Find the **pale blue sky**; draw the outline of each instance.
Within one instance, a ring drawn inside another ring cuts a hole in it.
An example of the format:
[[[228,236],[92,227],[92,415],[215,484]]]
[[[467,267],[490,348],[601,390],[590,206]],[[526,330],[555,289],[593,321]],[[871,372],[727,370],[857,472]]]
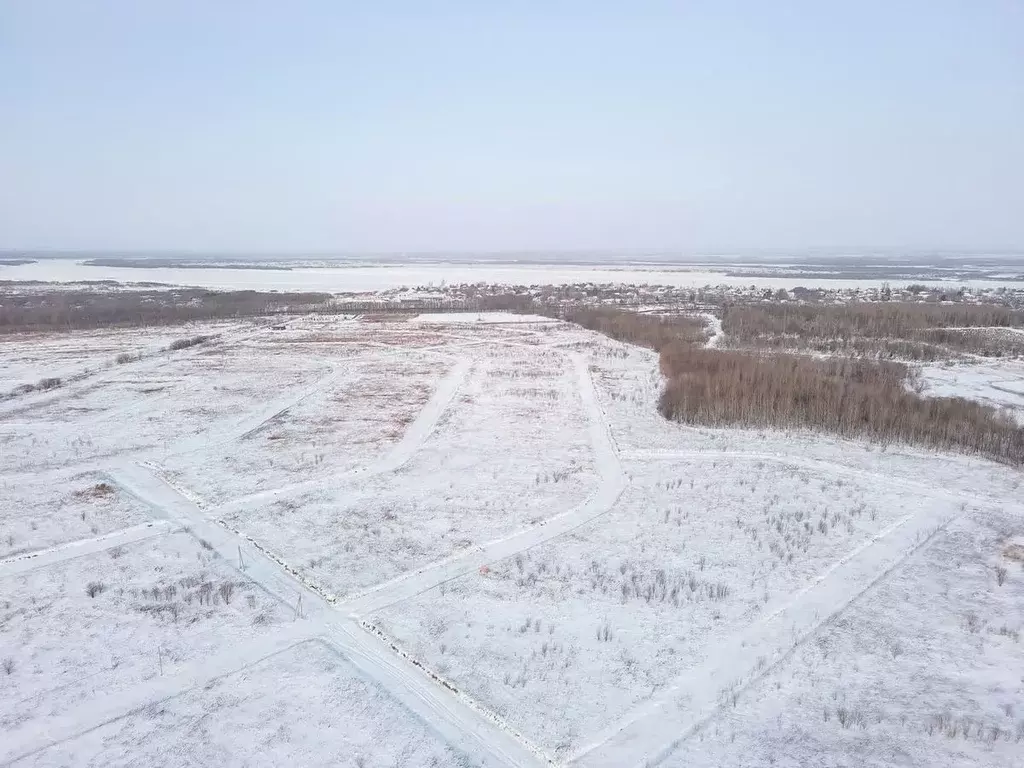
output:
[[[647,248],[695,251],[829,247],[1024,249],[1024,3],[1017,0],[794,2],[303,2],[0,0],[0,248],[308,251]]]

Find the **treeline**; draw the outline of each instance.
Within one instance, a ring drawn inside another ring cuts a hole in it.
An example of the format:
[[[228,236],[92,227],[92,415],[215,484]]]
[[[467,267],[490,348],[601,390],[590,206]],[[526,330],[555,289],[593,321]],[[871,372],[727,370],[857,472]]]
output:
[[[709,337],[703,320],[689,316],[660,316],[641,314],[609,308],[566,308],[556,311],[541,308],[537,312],[548,314],[622,341],[648,347],[657,350],[669,342],[682,341],[689,343],[703,343]]]
[[[723,311],[722,324],[725,332],[742,340],[752,339],[765,335],[790,335],[808,338],[845,338],[862,337],[900,339],[912,338],[914,332],[927,329],[967,327],[1024,327],[1024,312],[997,305],[933,304],[879,302],[842,305],[779,304],[727,306]]]
[[[29,290],[0,292],[0,334],[31,331],[69,331],[114,327],[140,327],[183,324],[191,322],[285,314],[322,313],[355,314],[378,312],[398,313],[500,311],[528,312],[534,309],[531,296],[515,293],[482,294],[470,296],[463,300],[428,298],[399,302],[377,299],[338,298],[326,293],[302,292],[213,291],[198,289],[174,289],[112,290],[110,286],[98,286],[96,290]]]
[[[252,291],[217,292],[194,289],[164,290],[81,291],[30,291],[0,294],[0,334],[31,331],[83,330],[110,327],[139,327],[182,324],[199,321],[260,316],[324,306],[331,296],[319,293],[264,293]]]
[[[762,336],[744,341],[732,336],[725,336],[722,346],[743,349],[752,347],[778,351],[820,352],[824,354],[863,357],[885,360],[905,360],[921,362],[931,362],[948,360],[957,355],[949,347],[916,341],[869,338],[864,337],[844,339],[838,338],[805,338],[793,336]],[[999,354],[994,350],[994,357]]]
[[[819,429],[847,437],[864,436],[883,443],[893,442],[920,443],[943,449],[964,448],[1016,464],[1024,463],[1024,431],[1009,417],[988,406],[960,398],[924,398],[907,389],[907,369],[902,365],[844,358],[818,359],[786,355],[761,355],[744,352],[709,350],[678,342],[662,349],[660,361],[668,382],[659,400],[659,410],[666,418],[703,425]]]
[[[617,339],[658,350],[660,366],[667,381],[657,406],[664,417],[686,423],[716,426],[803,428],[826,431],[846,437],[866,437],[882,443],[899,442],[923,444],[942,449],[967,449],[1014,465],[1024,463],[1024,430],[997,409],[960,398],[925,398],[912,391],[914,371],[902,363],[845,358],[819,359],[784,354],[703,348],[698,342],[704,338],[701,322],[695,318],[674,318],[663,320],[616,310],[564,312],[564,318]]]
[[[863,303],[850,305],[800,305],[728,306],[723,311],[723,329],[729,346],[810,350],[820,352],[928,362],[946,359],[959,353],[970,353],[993,357],[1024,354],[1024,337],[1017,339],[1011,333],[999,334],[978,330],[985,328],[1024,328],[1024,312],[996,305],[889,303]]]
[[[530,296],[516,293],[502,293],[500,294],[473,294],[461,299],[438,298],[423,298],[398,302],[385,299],[360,299],[343,297],[334,299],[327,311],[348,314],[378,313],[401,314],[415,314],[429,312],[441,312],[446,313],[463,312],[500,311],[527,313],[534,311],[534,305]]]

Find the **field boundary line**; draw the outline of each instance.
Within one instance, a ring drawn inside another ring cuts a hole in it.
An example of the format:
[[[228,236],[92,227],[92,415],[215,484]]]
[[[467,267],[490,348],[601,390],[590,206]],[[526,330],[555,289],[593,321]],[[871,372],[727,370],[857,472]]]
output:
[[[0,578],[22,573],[112,549],[118,546],[130,544],[162,536],[173,531],[175,527],[169,520],[153,520],[94,537],[67,542],[43,549],[16,555],[0,560]]]
[[[656,765],[664,761],[680,744],[738,698],[739,694],[774,670],[822,628],[848,609],[852,604],[946,530],[959,517],[955,515],[936,521],[928,510],[898,520],[869,541],[863,543],[823,572],[815,582],[797,591],[775,611],[716,645],[709,660],[681,675],[660,694],[638,705],[613,725],[606,728],[566,761],[575,766],[616,766],[628,764]],[[683,706],[680,699],[688,696],[685,707],[669,725],[664,719],[671,708]],[[881,551],[878,545],[895,534],[899,536]]]
[[[296,617],[312,619],[316,628],[309,631],[320,634],[369,679],[379,684],[389,695],[402,702],[423,721],[455,743],[471,745],[476,757],[510,766],[536,766],[544,764],[534,752],[446,689],[430,680],[428,675],[383,646],[369,646],[359,639],[371,636],[351,619],[338,612],[321,592],[295,577],[285,561],[274,557],[246,537],[207,519],[198,507],[145,465],[127,463],[111,470],[111,476],[117,484],[153,506],[162,507],[169,518],[188,528],[193,536],[204,541],[229,566],[296,613]]]
[[[357,479],[369,478],[395,471],[408,462],[428,439],[462,387],[474,361],[470,358],[460,357],[437,387],[431,397],[397,443],[381,458],[364,467],[359,467],[339,474],[329,482],[321,479],[300,482],[261,491],[208,507],[211,512],[219,515],[254,503],[272,499],[309,489],[327,486],[334,488]]]
[[[5,733],[0,760],[0,765],[11,765],[33,755],[72,740],[104,726],[132,715],[153,704],[172,699],[215,680],[238,673],[269,658],[289,651],[297,646],[314,639],[307,624],[284,627],[267,636],[242,645],[231,645],[216,655],[187,664],[174,674],[155,678],[139,683],[129,690],[106,693],[78,703],[65,712],[36,719]]]

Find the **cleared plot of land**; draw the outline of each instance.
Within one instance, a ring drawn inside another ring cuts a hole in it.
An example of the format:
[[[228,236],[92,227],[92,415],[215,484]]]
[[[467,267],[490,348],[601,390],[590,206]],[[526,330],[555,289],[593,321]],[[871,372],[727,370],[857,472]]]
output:
[[[438,356],[390,355],[372,349],[340,366],[335,376],[325,377],[324,384],[305,398],[241,435],[237,441],[215,443],[212,447],[169,458],[163,463],[174,482],[194,490],[210,505],[296,483],[323,483],[330,485],[341,475],[380,458],[402,438],[454,364]]]
[[[553,324],[551,319],[540,315],[520,314],[512,314],[504,312],[459,312],[455,313],[434,313],[418,315],[410,318],[411,322],[437,325],[452,324],[500,324],[504,325],[517,324]]]
[[[0,701],[0,726],[14,741],[22,726],[30,731],[34,719],[55,717],[102,692],[106,697],[158,676],[174,674],[177,670],[271,630],[283,618],[278,604],[215,557],[193,538],[180,532],[88,555],[0,579],[0,641],[5,668],[2,678],[6,692]]]
[[[803,588],[816,582],[834,564],[905,517],[919,515],[938,522],[956,510],[952,502],[910,497],[892,489],[833,479],[826,474],[764,462],[702,460],[683,465],[633,467],[633,485],[608,515],[566,536],[490,566],[489,571],[457,579],[375,615],[373,622],[408,650],[562,759],[683,673],[701,665],[717,643],[789,605]]]
[[[0,496],[4,501],[0,514],[0,559],[26,554],[69,542],[107,534],[117,530],[142,523],[151,518],[143,505],[108,483],[103,475],[98,473],[57,472],[43,475],[0,476]]]
[[[665,420],[657,413],[657,401],[665,381],[658,369],[658,355],[653,351],[609,339],[593,334],[586,334],[572,346],[581,347],[588,354],[591,374],[600,403],[607,417],[612,436],[620,450],[660,448],[679,448],[682,443],[691,444],[695,436],[710,431],[682,428]]]
[[[0,336],[0,396],[22,385],[35,385],[43,378],[58,378],[64,381],[89,372],[94,372],[117,365],[119,356],[137,357],[157,353],[176,340],[202,334],[213,334],[237,330],[240,325],[232,323],[210,323],[201,325],[187,324],[182,326],[134,329],[129,332],[121,330],[101,330],[83,331],[72,334],[26,333]]]
[[[0,555],[0,687],[15,692],[0,703],[0,763],[17,758],[24,764],[182,763],[186,764],[541,765],[547,757],[579,767],[670,764],[1012,764],[1021,713],[1024,530],[1020,472],[978,458],[849,441],[810,433],[687,427],[664,420],[655,409],[663,384],[655,354],[562,323],[326,315],[283,319],[283,327],[121,365],[70,386],[6,401],[0,424]]]
[[[1,470],[24,470],[97,460],[129,451],[153,450],[158,457],[175,452],[185,447],[201,447],[241,436],[234,431],[258,407],[299,393],[331,372],[322,361],[302,356],[261,354],[256,364],[253,347],[237,346],[224,349],[214,348],[170,359],[159,365],[125,366],[99,381],[54,393],[54,397],[22,412],[11,413],[0,421]]]
[[[236,672],[228,672],[204,685],[142,708],[81,736],[29,756],[14,764],[21,766],[67,764],[99,767],[115,764],[236,765],[371,766],[454,766],[468,764],[464,756],[448,747],[429,728],[374,684],[363,679],[340,657],[316,641],[307,641]]]
[[[587,424],[572,366],[564,354],[508,347],[498,350],[472,368],[436,428],[407,462],[390,473],[350,478],[344,488],[332,489],[328,482],[295,495],[230,506],[223,511],[223,521],[256,539],[332,593],[343,595],[540,522],[583,502],[596,486],[597,478],[587,434]]]
[[[287,347],[322,356],[346,357],[382,347],[398,347],[415,348],[448,345],[451,339],[424,328],[411,326],[407,321],[408,316],[400,315],[386,319],[376,319],[371,316],[352,316],[340,315],[318,316],[314,315],[292,318],[279,324],[278,329],[260,341],[272,347]]]
[[[1008,543],[1000,530],[1020,527],[1019,517],[965,517],[906,563],[901,569],[857,600],[850,609],[739,697],[682,744],[666,762],[667,766],[792,766],[815,765],[856,766],[1019,765],[1024,748],[1024,618],[1024,574],[1019,563],[1005,556]]]

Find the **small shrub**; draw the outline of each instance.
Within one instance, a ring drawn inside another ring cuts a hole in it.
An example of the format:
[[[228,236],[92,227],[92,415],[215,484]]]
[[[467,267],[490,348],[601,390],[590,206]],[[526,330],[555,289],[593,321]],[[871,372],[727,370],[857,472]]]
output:
[[[997,566],[995,570],[997,582],[998,585],[1001,586],[1005,583],[1007,576],[1007,569],[1002,566]]]
[[[14,674],[13,673],[15,665],[13,658],[8,657],[3,660],[2,665],[4,672],[8,675]]]
[[[214,589],[212,582],[205,582],[199,586],[197,592],[197,596],[200,604],[212,604],[212,598]]]
[[[89,582],[86,587],[86,592],[89,597],[93,598],[105,591],[106,587],[103,583],[94,581],[95,582]]]
[[[966,619],[966,626],[969,632],[976,635],[981,629],[981,621],[976,613],[972,611],[967,614]]]
[[[1019,630],[1015,630],[1004,624],[996,631],[999,635],[1011,638],[1015,642],[1019,642],[1020,635]]]
[[[106,482],[100,482],[90,487],[80,491],[76,491],[74,495],[80,498],[103,498],[111,495],[115,493],[115,487]],[[81,517],[84,521],[85,517],[85,512],[81,512]]]
[[[62,380],[57,377],[48,377],[40,380],[37,386],[37,388],[44,391],[56,388],[61,386]]]
[[[232,581],[228,581],[221,584],[218,591],[225,604],[229,604],[234,593],[235,585]]]
[[[142,356],[134,354],[125,352],[127,353],[120,353],[115,359],[116,364],[126,364],[138,360]]]
[[[208,335],[198,335],[193,337],[179,339],[172,341],[168,347],[169,351],[175,351],[187,348],[201,344],[207,341],[212,337]]]
[[[841,705],[836,712],[836,716],[841,725],[844,729],[856,726],[864,726],[865,721],[863,713],[858,710],[851,710]]]

